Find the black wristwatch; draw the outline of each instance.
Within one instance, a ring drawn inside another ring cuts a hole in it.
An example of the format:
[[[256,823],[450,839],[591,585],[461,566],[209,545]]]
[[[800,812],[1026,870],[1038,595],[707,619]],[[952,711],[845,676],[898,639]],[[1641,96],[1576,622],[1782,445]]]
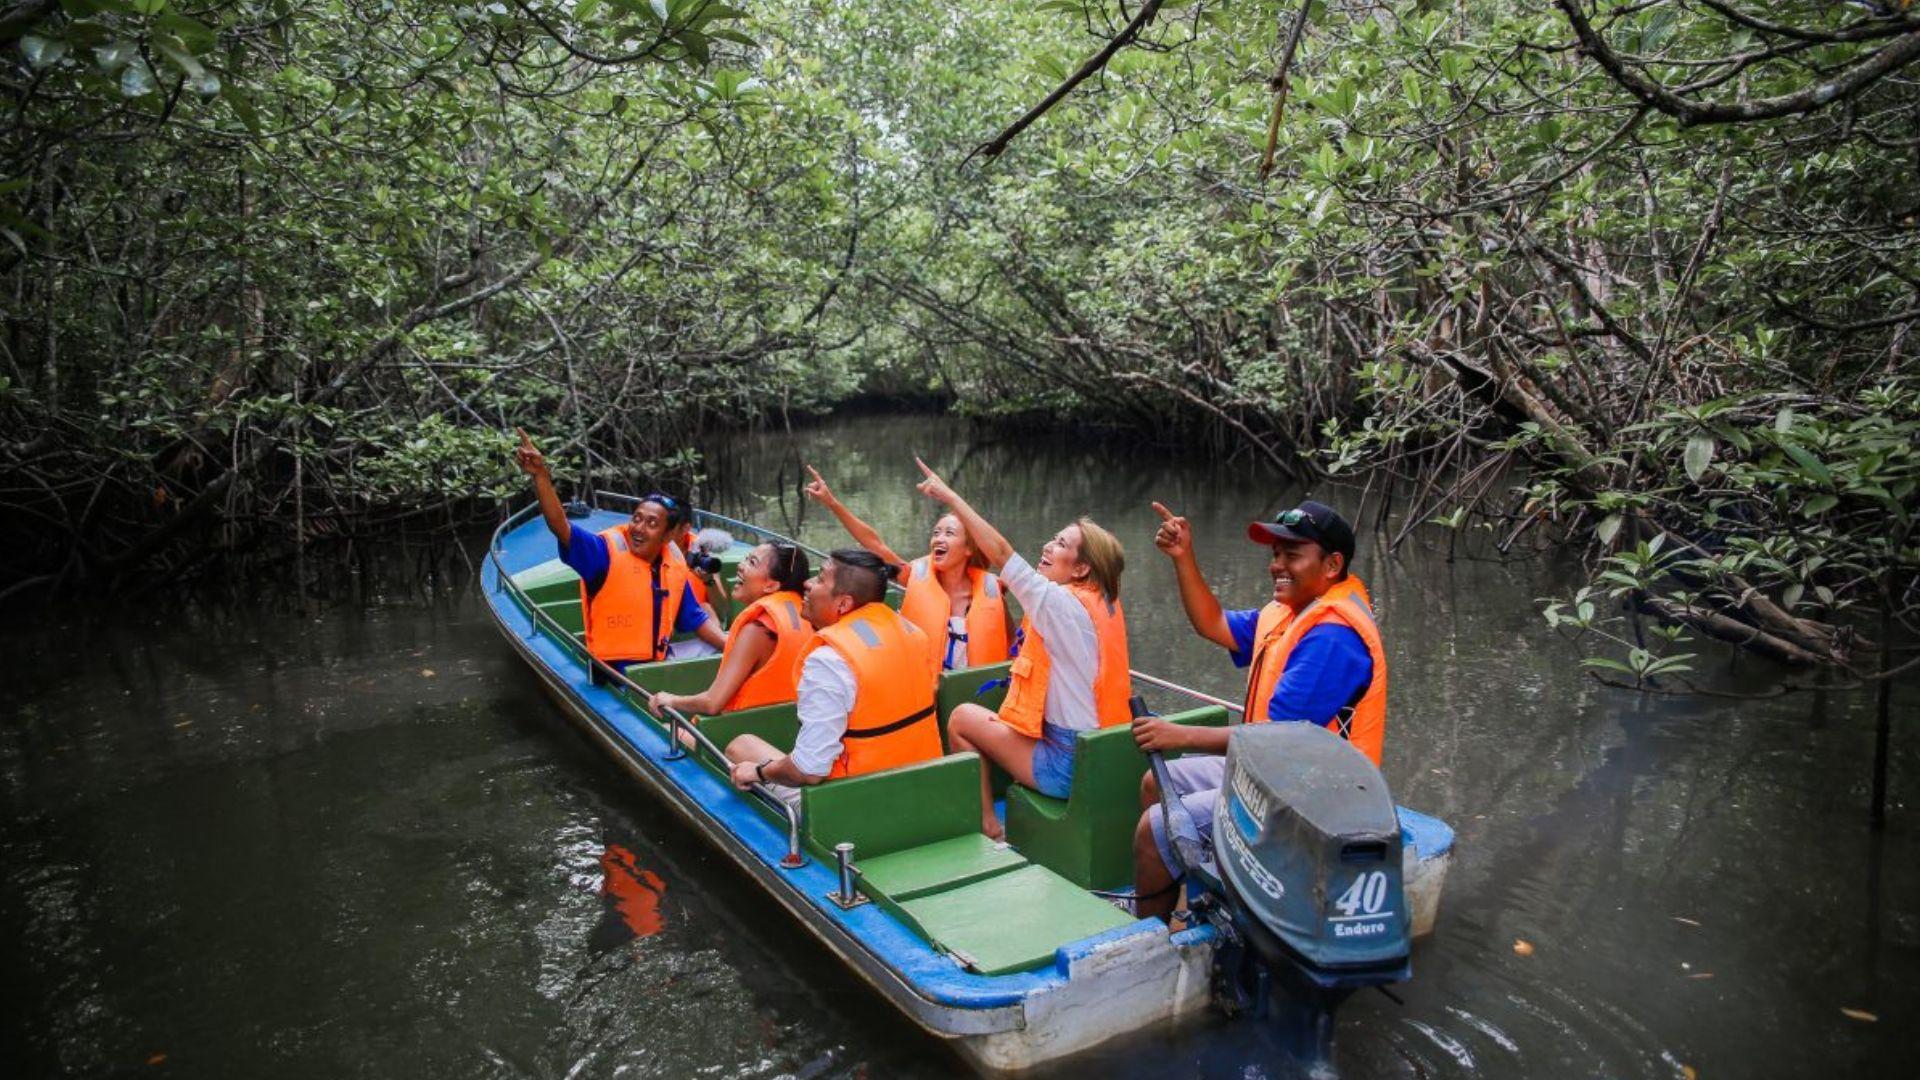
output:
[[[756,776],[759,782],[766,783],[767,779],[764,771],[767,765],[771,763],[775,759],[766,759],[756,764]]]

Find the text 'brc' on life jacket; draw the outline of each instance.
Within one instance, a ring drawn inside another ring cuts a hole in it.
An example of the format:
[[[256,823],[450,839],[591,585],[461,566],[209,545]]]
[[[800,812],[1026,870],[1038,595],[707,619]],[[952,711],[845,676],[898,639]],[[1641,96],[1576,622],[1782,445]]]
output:
[[[967,567],[972,594],[966,618],[966,667],[1005,662],[1010,651],[1006,627],[1006,609],[1001,584],[997,576],[976,567]],[[900,613],[925,633],[933,643],[944,664],[950,632],[951,598],[932,567],[930,558],[923,556],[910,564]]]
[[[792,591],[782,590],[761,598],[744,608],[734,620],[728,634],[723,655],[731,653],[744,630],[751,625],[771,626],[775,639],[774,651],[757,671],[752,672],[721,710],[727,712],[794,701],[797,687],[797,664],[813,635],[813,627],[803,617],[800,596]]]
[[[1117,600],[1108,601],[1095,585],[1081,583],[1067,587],[1092,620],[1099,649],[1097,673],[1092,687],[1098,728],[1130,722],[1130,666],[1124,610]],[[1009,690],[997,716],[1016,731],[1033,738],[1043,737],[1043,721],[1050,718],[1059,726],[1074,727],[1069,718],[1045,717],[1046,690],[1052,677],[1052,662],[1043,638],[1028,618],[1022,622],[1022,649],[1011,665]]]
[[[609,545],[609,569],[599,591],[589,594],[584,581],[581,586],[587,649],[601,661],[648,662],[664,657],[690,576],[684,558],[672,544],[664,545],[657,561],[643,560],[631,551],[625,524],[598,533]]]
[[[1358,634],[1367,648],[1372,664],[1372,678],[1358,698],[1324,723],[1343,737],[1379,766],[1384,741],[1387,670],[1382,642],[1366,588],[1358,579],[1349,575],[1296,615],[1286,606],[1274,601],[1262,609],[1255,630],[1244,717],[1248,723],[1270,720],[1268,706],[1294,648],[1306,632],[1323,623],[1343,624]]]
[[[829,779],[860,775],[934,759],[943,755],[935,704],[936,674],[927,661],[930,642],[917,627],[881,603],[868,603],[813,634],[795,664],[795,679],[812,650],[830,646],[846,660],[856,681],[856,696],[842,741],[843,749],[829,774]]]

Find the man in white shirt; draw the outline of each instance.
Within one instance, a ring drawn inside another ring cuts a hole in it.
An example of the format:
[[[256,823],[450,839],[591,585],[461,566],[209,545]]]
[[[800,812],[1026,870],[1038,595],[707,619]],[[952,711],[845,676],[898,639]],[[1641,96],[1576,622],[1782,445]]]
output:
[[[814,648],[803,661],[795,698],[800,726],[792,752],[786,755],[758,735],[744,734],[733,739],[724,750],[731,764],[731,782],[744,791],[756,782],[766,783],[784,800],[797,807],[801,788],[827,781],[845,752],[844,739],[859,687],[849,662],[834,648]],[[860,549],[835,551],[804,587],[804,615],[817,630],[824,630],[865,605],[882,601],[891,569],[879,557]]]

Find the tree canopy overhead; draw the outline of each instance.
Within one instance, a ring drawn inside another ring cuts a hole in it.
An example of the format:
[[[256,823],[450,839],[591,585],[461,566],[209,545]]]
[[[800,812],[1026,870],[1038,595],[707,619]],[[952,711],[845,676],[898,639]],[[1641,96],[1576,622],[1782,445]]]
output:
[[[1556,4],[1174,0],[898,5],[831,0],[516,0],[512,3],[60,0],[0,11],[10,122],[0,183],[0,262],[7,322],[0,365],[0,494],[30,581],[93,579],[195,559],[207,541],[348,532],[420,507],[513,491],[504,435],[517,423],[543,434],[574,476],[698,474],[690,440],[705,427],[824,407],[860,390],[939,395],[988,420],[1074,415],[1299,477],[1353,473],[1404,479],[1406,529],[1461,529],[1500,549],[1578,541],[1592,562],[1588,588],[1547,605],[1553,623],[1619,645],[1594,657],[1640,685],[1684,672],[1693,635],[1729,639],[1792,663],[1892,670],[1887,636],[1914,614],[1917,390],[1907,340],[1920,311],[1915,235],[1920,17],[1903,3],[1557,0]]]

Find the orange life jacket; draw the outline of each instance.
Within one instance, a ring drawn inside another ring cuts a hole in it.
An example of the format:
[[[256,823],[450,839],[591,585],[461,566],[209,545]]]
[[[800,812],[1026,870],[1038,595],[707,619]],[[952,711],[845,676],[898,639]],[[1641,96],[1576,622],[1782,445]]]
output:
[[[720,711],[729,712],[795,700],[797,685],[797,661],[813,634],[813,628],[801,615],[800,596],[790,591],[780,591],[763,597],[744,608],[732,623],[725,645],[725,652],[731,652],[744,629],[758,621],[760,613],[766,612],[775,634],[775,651],[759,669],[751,673]]]
[[[1010,651],[1006,628],[1006,611],[1002,588],[997,576],[978,568],[968,567],[972,597],[966,620],[966,662],[968,667],[997,663],[1007,660]],[[900,613],[925,633],[936,649],[944,666],[950,632],[951,598],[933,570],[929,557],[923,557],[911,563]]]
[[[1275,601],[1261,610],[1255,633],[1244,718],[1248,722],[1269,721],[1268,706],[1294,647],[1309,630],[1328,621],[1349,627],[1361,637],[1372,662],[1372,679],[1357,702],[1341,710],[1325,725],[1348,740],[1378,766],[1383,749],[1387,687],[1387,670],[1381,637],[1373,615],[1367,591],[1359,579],[1348,576],[1295,616],[1290,608]]]
[[[925,662],[929,647],[924,633],[882,603],[869,603],[813,634],[793,666],[796,685],[807,656],[820,647],[833,647],[847,662],[857,683],[855,699],[842,740],[843,750],[829,773],[829,779],[860,775],[939,758],[943,752],[936,715],[935,674]]]
[[[603,661],[647,662],[661,658],[671,637],[690,574],[678,549],[668,544],[656,562],[644,561],[630,551],[625,524],[599,532],[609,547],[609,570],[599,592],[589,595],[584,580],[581,584],[587,651]]]
[[[1099,728],[1130,722],[1130,667],[1124,611],[1118,601],[1106,601],[1096,586],[1086,584],[1069,586],[1070,593],[1082,604],[1092,621],[1100,649],[1093,691]],[[1023,621],[1023,642],[1020,653],[1011,666],[1009,691],[997,717],[1016,731],[1033,738],[1042,738],[1047,685],[1051,677],[1051,661],[1044,640],[1029,618]]]

